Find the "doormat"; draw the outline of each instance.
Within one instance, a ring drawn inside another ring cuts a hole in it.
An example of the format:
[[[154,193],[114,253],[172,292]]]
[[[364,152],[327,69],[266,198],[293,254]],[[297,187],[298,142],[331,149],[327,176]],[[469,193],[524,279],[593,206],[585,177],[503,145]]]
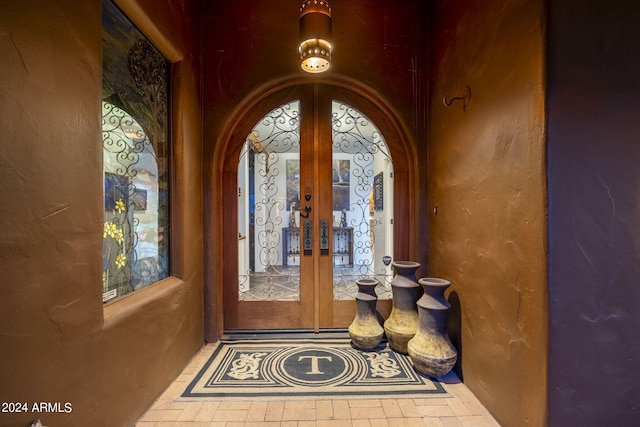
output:
[[[181,398],[208,398],[212,400],[235,400],[332,399],[344,397],[351,399],[366,399],[375,397],[406,398],[442,397],[446,392],[441,384],[421,375],[415,371],[409,357],[395,352],[384,343],[374,350],[364,351],[352,347],[349,340],[315,339],[307,340],[245,340],[221,341],[207,362],[182,394]]]

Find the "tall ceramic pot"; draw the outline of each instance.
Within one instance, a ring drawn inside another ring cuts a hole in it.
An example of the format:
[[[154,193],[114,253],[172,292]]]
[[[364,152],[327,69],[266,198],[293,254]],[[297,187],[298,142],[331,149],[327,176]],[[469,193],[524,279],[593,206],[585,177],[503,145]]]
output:
[[[457,357],[457,351],[451,342],[447,332],[447,318],[450,305],[444,297],[444,292],[450,285],[449,281],[437,278],[421,278],[418,283],[424,288],[424,294],[417,303],[419,314],[419,326],[415,336],[408,343],[408,353],[416,370],[428,376],[439,377],[448,373],[456,363]]]
[[[376,311],[377,296],[374,290],[379,281],[372,279],[357,279],[356,283],[358,287],[358,292],[356,296],[356,316],[352,323],[348,329],[349,335],[354,346],[361,349],[373,349],[377,347],[383,339],[384,331],[377,318]]]
[[[416,303],[423,293],[422,289],[416,280],[415,272],[420,267],[420,263],[409,261],[394,261],[392,265],[394,269],[395,275],[391,282],[393,303],[392,310],[389,317],[384,324],[384,328],[389,345],[395,351],[405,354],[407,353],[407,343],[416,333],[418,326],[418,314]]]

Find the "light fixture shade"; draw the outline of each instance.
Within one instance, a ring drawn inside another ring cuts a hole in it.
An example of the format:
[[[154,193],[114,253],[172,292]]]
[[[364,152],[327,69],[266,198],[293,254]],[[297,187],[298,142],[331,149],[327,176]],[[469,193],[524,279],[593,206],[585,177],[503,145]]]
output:
[[[301,68],[305,71],[311,73],[319,73],[328,70],[331,65],[331,53],[333,49],[331,38],[331,31],[332,21],[330,4],[325,0],[305,0],[300,9],[300,41],[299,50],[301,57]]]

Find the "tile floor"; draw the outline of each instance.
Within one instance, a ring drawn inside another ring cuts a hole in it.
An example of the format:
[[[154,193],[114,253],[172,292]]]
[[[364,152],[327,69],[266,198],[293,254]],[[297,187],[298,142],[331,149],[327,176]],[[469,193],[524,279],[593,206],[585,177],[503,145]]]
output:
[[[251,402],[183,401],[178,398],[191,380],[210,357],[216,345],[205,345],[182,373],[139,420],[135,427],[226,427],[249,426],[298,427],[372,427],[393,426],[412,427],[498,427],[500,426],[468,389],[452,373],[443,379],[443,385],[449,394],[445,397],[431,397],[416,399],[326,400]]]
[[[284,267],[277,265],[269,268],[267,272],[256,272],[245,274],[239,276],[240,292],[239,297],[240,301],[299,301],[300,273],[299,266]],[[358,288],[355,281],[360,278],[375,278],[379,283],[375,289],[378,299],[392,299],[392,293],[390,283],[392,275],[376,274],[371,274],[369,269],[366,265],[362,266],[336,265],[334,269],[333,282],[333,300],[353,300],[358,292]]]

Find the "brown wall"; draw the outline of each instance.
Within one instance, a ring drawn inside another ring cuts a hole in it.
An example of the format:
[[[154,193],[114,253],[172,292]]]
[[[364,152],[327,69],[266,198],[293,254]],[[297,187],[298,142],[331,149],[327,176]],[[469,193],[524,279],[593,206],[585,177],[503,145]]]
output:
[[[206,222],[206,258],[215,261],[206,265],[205,277],[211,280],[205,288],[206,340],[215,341],[223,328],[218,307],[222,283],[222,268],[224,264],[224,243],[220,238],[222,228],[220,183],[216,168],[227,126],[236,116],[238,109],[269,89],[281,85],[314,82],[326,82],[359,89],[382,100],[402,125],[412,150],[425,149],[426,91],[426,50],[423,41],[426,15],[424,2],[386,0],[337,2],[333,7],[333,35],[335,46],[332,69],[321,75],[308,75],[299,69],[299,55],[297,50],[300,0],[281,0],[275,8],[273,1],[249,0],[244,2],[205,2],[203,28],[203,80],[205,135],[204,159]],[[426,263],[426,245],[410,249]],[[426,224],[422,231],[416,230],[416,235],[426,234]],[[235,143],[244,144],[241,139]]]
[[[131,426],[202,345],[202,307],[201,132],[198,84],[198,21],[185,16],[198,17],[195,1],[163,1],[161,8],[156,1],[145,1],[148,7],[138,8],[134,0],[122,2],[132,11],[161,50],[180,60],[174,66],[174,120],[175,174],[172,246],[175,277],[169,279],[103,307],[101,299],[101,277],[103,201],[101,121],[101,1],[95,0],[78,2],[25,0],[5,3],[0,18],[0,110],[0,274],[0,402],[59,402],[73,405],[70,413],[0,414],[0,426],[24,426],[39,417],[48,426]]]
[[[543,3],[527,0],[438,1],[432,12],[432,92],[429,136],[430,274],[450,280],[452,284],[448,296],[452,306],[450,327],[454,343],[460,351],[460,360],[456,369],[467,385],[503,426],[545,425],[545,411],[547,331],[545,248],[546,223],[545,218],[544,50]],[[446,108],[441,99],[461,96],[466,85],[471,89],[471,100],[465,111],[460,100]]]
[[[558,427],[640,425],[640,342],[637,337],[640,326],[640,218],[638,214],[640,205],[640,29],[640,8],[635,1],[618,0],[609,2],[569,0],[550,4],[548,89],[549,271],[550,348],[549,353],[549,426]]]

